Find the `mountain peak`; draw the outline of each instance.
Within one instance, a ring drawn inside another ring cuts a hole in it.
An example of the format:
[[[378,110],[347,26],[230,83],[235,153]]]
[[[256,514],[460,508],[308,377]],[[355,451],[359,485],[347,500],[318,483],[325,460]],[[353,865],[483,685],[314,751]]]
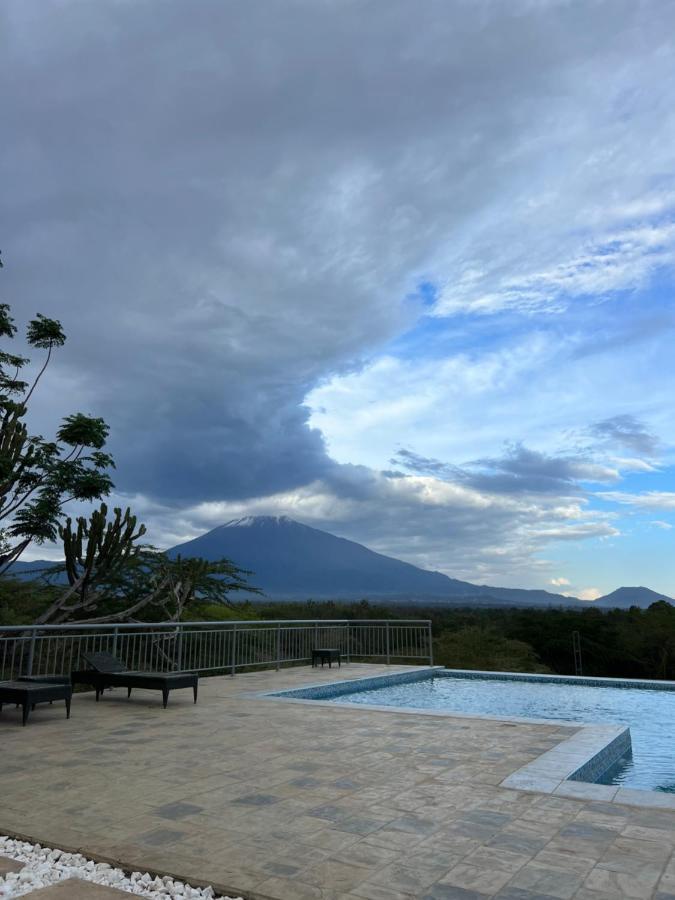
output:
[[[629,608],[632,606],[638,606],[642,608],[646,608],[655,602],[661,601],[665,601],[669,603],[673,602],[672,598],[654,591],[643,586],[631,587],[625,586],[617,589],[609,594],[599,598],[594,602],[599,605],[604,607],[621,608]]]
[[[275,525],[300,524],[289,517],[285,515],[277,516],[263,515],[257,516],[247,516],[229,521],[220,526],[223,528],[248,527],[255,527]]]

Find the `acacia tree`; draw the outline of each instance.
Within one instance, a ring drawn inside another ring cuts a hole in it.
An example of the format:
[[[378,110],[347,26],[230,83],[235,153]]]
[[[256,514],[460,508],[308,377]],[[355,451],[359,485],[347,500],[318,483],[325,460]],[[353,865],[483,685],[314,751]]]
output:
[[[229,596],[234,592],[242,591],[259,594],[259,590],[248,583],[247,578],[251,573],[238,567],[228,559],[209,561],[199,558],[169,558],[162,552],[147,546],[130,555],[123,564],[112,567],[106,574],[97,573],[94,586],[85,593],[78,591],[76,602],[66,602],[50,613],[52,622],[69,622],[106,623],[130,621],[153,621],[177,622],[183,619],[190,606],[199,603],[214,603],[234,607]],[[83,612],[87,614],[85,619],[76,618]]]

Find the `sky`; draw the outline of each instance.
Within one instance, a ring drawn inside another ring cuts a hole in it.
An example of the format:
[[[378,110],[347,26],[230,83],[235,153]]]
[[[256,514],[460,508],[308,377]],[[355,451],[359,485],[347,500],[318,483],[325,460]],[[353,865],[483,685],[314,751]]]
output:
[[[283,3],[162,0],[5,0],[0,7],[2,297],[21,325],[38,311],[61,320],[68,337],[34,399],[30,424],[50,435],[62,416],[77,410],[106,418],[116,461],[114,502],[133,505],[155,546],[170,546],[242,514],[284,514],[425,567],[479,583],[545,588],[591,599],[622,585],[645,585],[675,597],[675,423],[673,416],[675,309],[675,2],[623,0],[287,0]]]

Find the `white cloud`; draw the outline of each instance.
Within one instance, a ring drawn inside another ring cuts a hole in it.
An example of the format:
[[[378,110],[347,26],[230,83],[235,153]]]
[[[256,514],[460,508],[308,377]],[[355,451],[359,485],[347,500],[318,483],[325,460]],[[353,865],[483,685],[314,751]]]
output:
[[[589,587],[581,590],[578,594],[579,599],[587,601],[594,601],[603,596],[603,592],[597,588],[593,587]]]
[[[566,578],[560,577],[550,579],[550,584],[556,587],[560,587],[569,586],[571,582]]]
[[[671,523],[661,520],[653,520],[651,523],[653,526],[663,530],[670,530],[674,527]]]
[[[675,509],[675,492],[660,491],[654,490],[640,493],[634,493],[617,491],[603,492],[597,492],[596,496],[619,504],[633,506],[646,510],[668,510]]]
[[[658,467],[651,462],[637,458],[613,457],[612,461],[622,472],[637,472],[645,473],[658,471]]]

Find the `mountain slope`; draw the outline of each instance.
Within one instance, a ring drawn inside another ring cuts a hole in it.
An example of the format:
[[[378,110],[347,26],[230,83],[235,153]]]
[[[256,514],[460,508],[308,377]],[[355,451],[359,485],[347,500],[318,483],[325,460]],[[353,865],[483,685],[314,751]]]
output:
[[[447,598],[490,597],[510,603],[556,605],[581,602],[559,595],[537,590],[525,590],[476,586],[375,552],[357,543],[299,523],[287,517],[260,516],[233,520],[193,540],[169,549],[168,555],[199,556],[213,560],[224,556],[233,559],[239,565],[254,572],[251,582],[271,596],[300,598],[317,597],[348,598],[355,597]]]

